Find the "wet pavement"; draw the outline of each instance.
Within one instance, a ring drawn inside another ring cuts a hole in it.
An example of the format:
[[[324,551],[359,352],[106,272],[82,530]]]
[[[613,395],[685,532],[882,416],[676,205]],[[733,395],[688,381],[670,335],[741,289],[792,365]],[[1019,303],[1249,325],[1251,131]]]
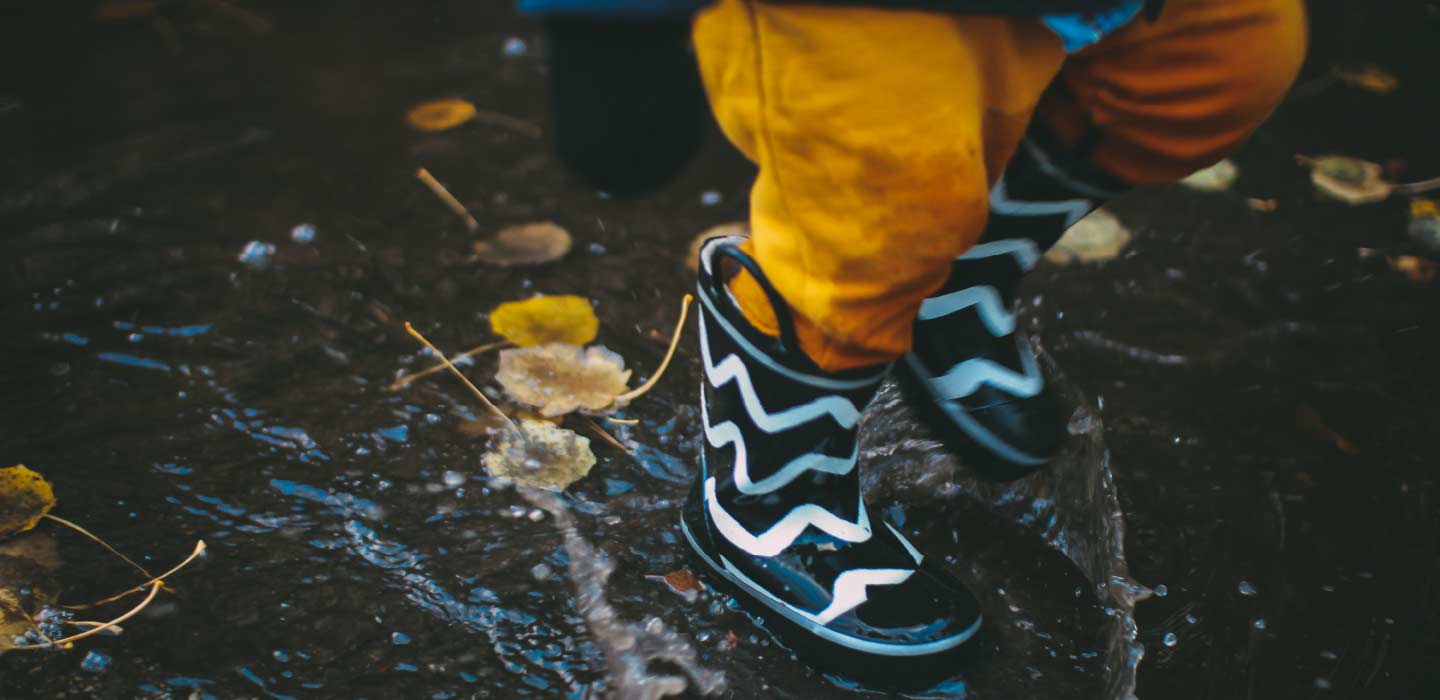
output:
[[[444,376],[390,393],[391,379],[426,362],[399,325],[408,319],[451,352],[492,339],[484,314],[500,302],[543,291],[594,298],[603,342],[645,377],[659,363],[680,297],[691,285],[683,251],[702,228],[742,218],[750,169],[717,138],[677,184],[643,201],[606,200],[573,181],[528,129],[494,118],[431,136],[409,130],[403,111],[426,98],[463,95],[482,109],[543,125],[544,84],[538,31],[496,3],[273,3],[185,0],[136,17],[97,21],[92,5],[14,9],[0,32],[0,256],[3,266],[0,464],[27,463],[56,483],[59,509],[151,568],[167,568],[203,538],[212,552],[119,636],[84,640],[71,652],[0,656],[0,698],[587,697],[604,691],[604,659],[576,609],[563,546],[547,515],[483,478],[470,398]],[[1333,152],[1404,164],[1403,181],[1440,175],[1439,92],[1430,73],[1440,62],[1440,15],[1424,2],[1316,9],[1314,52],[1295,94],[1239,155],[1238,195],[1163,188],[1133,194],[1112,208],[1137,236],[1123,257],[1101,266],[1041,267],[1028,282],[1029,317],[1039,340],[1099,414],[1125,524],[1130,575],[1157,593],[1137,606],[1140,698],[1427,697],[1440,693],[1440,527],[1432,431],[1440,422],[1440,286],[1413,283],[1387,268],[1384,256],[1418,252],[1406,237],[1404,201],[1355,208],[1317,198],[1292,155]],[[639,426],[610,426],[635,456],[594,440],[600,464],[566,493],[580,532],[616,562],[609,600],[627,620],[652,614],[696,640],[704,665],[727,672],[730,697],[834,698],[856,693],[804,670],[719,599],[687,600],[645,576],[684,567],[674,516],[692,468],[696,358],[687,343],[669,377],[627,412]],[[1072,609],[1060,599],[1088,581],[1022,520],[1000,518],[962,506],[876,504],[979,563],[966,576],[1011,588],[1017,619],[1054,619],[1065,643],[1020,645],[1040,661],[1002,673],[976,669],[948,689],[949,697],[1105,697],[1101,603],[1080,595]],[[577,247],[561,265],[501,271],[467,261],[472,236],[412,175],[421,164],[450,186],[487,231],[516,222],[553,219],[574,233]],[[133,573],[81,539],[60,533],[65,601],[95,599],[134,582]],[[1332,66],[1388,65],[1402,84],[1393,96],[1356,91],[1326,77]],[[252,240],[275,246],[264,267],[236,259]],[[1245,196],[1277,200],[1275,212],[1253,211]]]

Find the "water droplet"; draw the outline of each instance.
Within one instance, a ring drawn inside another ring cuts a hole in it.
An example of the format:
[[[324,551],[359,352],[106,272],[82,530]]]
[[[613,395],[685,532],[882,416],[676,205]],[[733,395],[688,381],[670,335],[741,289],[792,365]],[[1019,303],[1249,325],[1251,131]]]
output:
[[[81,665],[82,670],[92,673],[100,673],[106,670],[111,660],[109,655],[99,651],[91,651],[83,659]]]
[[[517,37],[508,37],[504,42],[502,49],[503,55],[514,57],[522,56],[528,53],[528,46],[526,41]]]
[[[528,513],[528,517],[531,521],[536,522],[541,521],[544,517],[544,512],[538,509],[533,509]]]
[[[1243,580],[1239,582],[1237,589],[1239,593],[1245,596],[1254,596],[1258,594],[1257,589],[1252,584]]]
[[[290,235],[292,240],[297,243],[306,244],[313,242],[315,240],[317,231],[315,225],[308,223],[301,223],[292,228]]]
[[[403,646],[411,643],[411,638],[407,635],[405,633],[396,631],[391,634],[391,644],[398,646]]]
[[[144,335],[140,333],[131,333],[127,335],[127,340],[132,343],[137,343],[143,340]]]
[[[1175,647],[1178,643],[1178,636],[1172,632],[1167,632],[1162,639],[1162,643],[1167,647]]]
[[[722,195],[717,191],[709,190],[702,193],[700,200],[702,205],[707,206],[714,206],[719,204],[722,200]]]
[[[1262,618],[1258,618],[1253,622],[1253,627],[1258,630],[1265,630],[1267,626],[1266,621]]]
[[[284,663],[288,662],[290,657],[287,653],[281,650],[276,650],[272,652],[272,656],[279,662]]]
[[[540,563],[531,568],[531,574],[537,581],[544,581],[549,579],[553,572],[550,566],[544,563]]]
[[[245,245],[238,257],[240,262],[254,269],[262,269],[267,268],[275,251],[275,245],[260,241],[251,241]]]
[[[1186,622],[1192,625],[1198,623],[1198,619],[1195,615],[1191,614],[1186,614],[1184,618]]]
[[[448,470],[443,473],[443,480],[446,486],[452,488],[456,488],[464,484],[466,480],[465,475],[455,471]]]
[[[1330,660],[1334,660],[1338,659],[1338,655],[1334,652],[1329,650],[1322,650],[1319,655],[1321,659]]]
[[[1153,594],[1157,597],[1164,597],[1168,595],[1168,590],[1167,585],[1161,584],[1153,587]]]

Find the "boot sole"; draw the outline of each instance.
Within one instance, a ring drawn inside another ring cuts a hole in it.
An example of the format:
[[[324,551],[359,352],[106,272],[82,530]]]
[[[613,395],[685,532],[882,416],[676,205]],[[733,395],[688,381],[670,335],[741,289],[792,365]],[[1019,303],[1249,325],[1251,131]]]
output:
[[[990,433],[982,440],[945,411],[923,377],[909,365],[909,355],[896,362],[896,375],[904,397],[915,409],[928,428],[948,449],[961,457],[966,465],[974,468],[982,477],[995,482],[1011,482],[1027,476],[1047,466],[1057,456],[1035,457],[1039,462],[1027,464],[1006,458],[1000,451],[1021,452]],[[956,406],[964,418],[975,424],[977,431],[984,431],[964,407]]]
[[[915,653],[916,649],[854,639],[853,643],[874,645],[891,649],[868,652],[823,636],[812,628],[810,621],[791,619],[794,613],[769,602],[729,571],[707,545],[704,515],[691,513],[696,501],[687,499],[679,520],[682,533],[689,545],[691,555],[715,576],[708,577],[714,589],[737,600],[748,617],[778,643],[814,668],[879,689],[921,691],[951,677],[980,654],[981,619],[964,633],[943,641],[936,650]],[[691,519],[699,521],[692,530]]]

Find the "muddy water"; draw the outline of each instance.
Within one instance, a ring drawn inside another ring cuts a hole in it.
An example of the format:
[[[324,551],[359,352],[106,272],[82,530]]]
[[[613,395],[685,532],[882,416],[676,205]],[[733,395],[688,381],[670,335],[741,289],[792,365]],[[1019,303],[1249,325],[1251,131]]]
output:
[[[9,80],[0,83],[0,247],[3,275],[0,463],[27,462],[56,482],[61,509],[151,568],[164,568],[204,538],[212,551],[119,637],[87,640],[75,652],[0,656],[0,698],[589,697],[606,689],[606,651],[593,640],[571,583],[564,540],[551,515],[482,476],[470,399],[442,376],[390,393],[389,381],[425,362],[398,325],[408,319],[450,351],[490,340],[485,310],[540,291],[593,297],[605,342],[644,376],[658,364],[679,296],[691,285],[680,259],[691,234],[743,215],[748,168],[716,142],[675,187],[642,202],[608,201],[576,185],[528,132],[492,120],[430,137],[408,131],[401,115],[415,101],[453,93],[520,120],[543,123],[543,80],[534,28],[487,3],[329,4],[170,2],[156,16],[97,23],[87,8],[16,10],[1,30]],[[1030,282],[1028,319],[1097,419],[1074,421],[1080,467],[1014,491],[970,483],[891,411],[868,454],[899,467],[875,484],[876,505],[975,583],[999,632],[996,653],[934,694],[946,697],[1119,697],[1130,685],[1131,647],[1118,545],[1123,542],[1132,576],[1158,592],[1136,608],[1140,697],[1425,697],[1434,692],[1440,537],[1434,470],[1437,309],[1433,287],[1413,286],[1356,248],[1405,253],[1403,202],[1359,209],[1315,200],[1290,155],[1335,149],[1380,160],[1403,154],[1414,180],[1440,173],[1428,121],[1436,99],[1415,67],[1435,64],[1424,13],[1316,14],[1317,56],[1305,84],[1339,64],[1388,60],[1409,90],[1391,99],[1316,87],[1286,107],[1240,156],[1242,192],[1280,201],[1275,214],[1256,214],[1235,198],[1169,189],[1132,196],[1115,209],[1137,232],[1131,254],[1102,268],[1041,268]],[[679,596],[650,578],[685,565],[673,520],[693,465],[696,357],[686,349],[662,385],[628,412],[640,425],[610,428],[635,456],[596,441],[599,465],[564,495],[579,534],[609,555],[608,601],[620,621],[654,618],[695,643],[700,665],[726,673],[729,697],[821,698],[867,694],[804,670],[722,600]],[[483,269],[465,261],[470,236],[410,175],[421,164],[448,183],[485,227],[552,218],[576,234],[577,248],[563,264],[528,272]],[[134,581],[132,572],[79,539],[60,534],[65,600],[90,600]],[[252,241],[275,246],[263,266],[239,260]],[[1116,496],[1127,530],[1113,528]]]

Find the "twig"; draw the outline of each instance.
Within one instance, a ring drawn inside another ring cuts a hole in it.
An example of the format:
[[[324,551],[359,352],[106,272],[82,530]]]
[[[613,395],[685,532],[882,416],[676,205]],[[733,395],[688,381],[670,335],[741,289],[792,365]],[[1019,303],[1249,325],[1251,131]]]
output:
[[[139,571],[147,578],[154,578],[154,575],[143,567],[115,549],[100,538],[77,524],[62,518],[46,513],[44,517],[57,522],[78,532],[95,542]]]
[[[98,601],[81,605],[67,605],[62,607],[71,610],[81,610],[100,606],[129,596],[149,585],[162,583],[165,579],[181,570],[199,556],[205,552],[207,547],[203,540],[198,540],[192,553],[184,560],[164,573],[128,590]]]
[[[661,363],[650,379],[639,387],[629,392],[616,396],[615,405],[624,405],[650,391],[655,385],[666,370],[677,349],[684,327],[690,305],[693,299],[692,295],[686,294],[683,300],[680,316],[671,339],[669,347]]]
[[[597,423],[592,419],[586,416],[586,421],[590,429],[612,445],[624,452],[629,456],[634,457],[634,453],[621,443],[612,435],[606,431]]]
[[[456,214],[464,220],[468,229],[473,232],[479,228],[479,223],[464,206],[440,183],[432,176],[426,168],[422,167],[416,171],[417,177],[444,203]]]
[[[1438,177],[1412,183],[1398,184],[1394,185],[1392,189],[1393,192],[1405,194],[1420,194],[1435,190],[1440,189],[1440,177]]]
[[[447,366],[443,363],[438,363],[428,368],[411,374],[401,376],[389,385],[388,390],[393,392],[403,388],[419,379],[445,370]],[[481,345],[456,355],[449,359],[452,363],[496,349],[502,348],[512,344],[508,341],[499,341]]]
[[[486,407],[505,422],[525,444],[529,444],[528,436],[502,411],[496,406],[467,378],[453,364],[449,359],[407,321],[404,325],[407,332],[435,354],[452,374],[462,381],[482,403]]]
[[[19,646],[0,646],[0,650],[9,651],[32,650],[57,647],[69,647],[76,641],[119,626],[119,623],[126,621],[140,612],[152,602],[164,585],[163,581],[157,580],[152,582],[149,594],[142,602],[126,613],[106,623],[101,624],[86,631],[64,638],[33,645]]]
[[[631,426],[638,425],[640,421],[637,419],[623,419],[610,416],[604,416],[605,420],[608,422],[620,425]]]

